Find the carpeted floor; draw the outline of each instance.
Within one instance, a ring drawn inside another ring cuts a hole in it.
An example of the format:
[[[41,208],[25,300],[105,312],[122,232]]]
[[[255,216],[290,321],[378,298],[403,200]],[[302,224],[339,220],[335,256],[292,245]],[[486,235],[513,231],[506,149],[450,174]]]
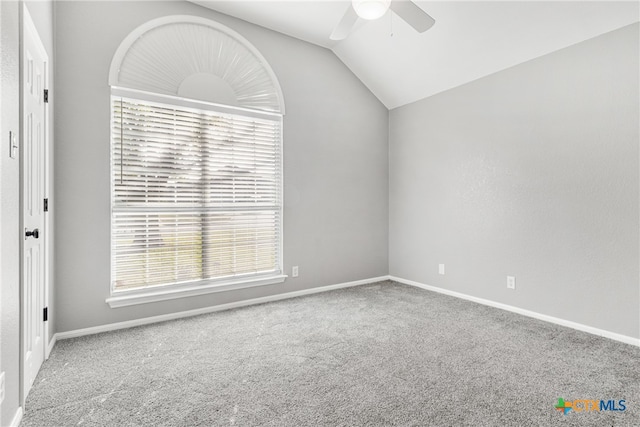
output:
[[[640,426],[640,348],[598,337],[466,301],[391,282],[384,282],[348,289],[58,342],[37,378],[27,401],[22,426],[189,426],[194,425],[283,426],[386,425],[419,426]],[[626,411],[560,412],[553,407],[559,399],[626,399]]]

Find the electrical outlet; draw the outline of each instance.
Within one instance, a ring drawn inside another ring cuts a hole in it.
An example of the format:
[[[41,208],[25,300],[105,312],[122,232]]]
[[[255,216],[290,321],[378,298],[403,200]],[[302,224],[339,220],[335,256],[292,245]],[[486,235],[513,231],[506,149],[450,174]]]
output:
[[[507,276],[507,288],[515,290],[516,288],[515,277],[513,276]]]
[[[1,405],[3,401],[5,396],[5,372],[1,372],[3,373],[0,373],[0,403]]]
[[[298,277],[299,273],[299,271],[298,266],[293,266],[292,269],[292,277]]]
[[[445,265],[443,264],[439,264],[439,274],[441,275],[445,275]]]

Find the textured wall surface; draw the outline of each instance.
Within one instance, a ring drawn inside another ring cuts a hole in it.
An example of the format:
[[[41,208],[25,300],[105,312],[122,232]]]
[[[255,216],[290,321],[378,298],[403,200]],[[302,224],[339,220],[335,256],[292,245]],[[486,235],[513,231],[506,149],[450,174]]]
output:
[[[2,364],[2,336],[3,332],[2,327],[2,291],[4,279],[2,275],[3,257],[2,258],[3,249],[3,245],[0,243],[0,372],[2,372],[3,365]],[[2,112],[5,107],[1,101],[0,102],[0,141],[6,143],[7,137],[3,137],[5,132],[3,126],[4,117],[3,117]],[[0,5],[0,70],[4,64],[3,53],[3,44],[2,42],[3,34],[1,30],[2,14],[3,16],[2,8]],[[2,161],[0,160],[0,200],[2,200],[3,191],[3,187],[1,184],[4,180],[3,175],[4,166]],[[3,233],[2,218],[4,208],[0,204],[0,241],[2,241],[2,231]],[[3,84],[2,82],[4,73],[0,71],[0,100],[2,99]],[[0,423],[2,423],[2,405],[0,402]]]
[[[0,252],[2,259],[0,274],[0,282],[2,297],[0,301],[0,325],[1,329],[0,370],[5,372],[5,399],[2,403],[0,425],[5,426],[10,424],[19,407],[19,355],[20,331],[19,258],[20,254],[19,215],[19,160],[9,158],[9,132],[19,133],[19,3],[12,1],[1,1],[0,6],[0,54],[0,91],[2,95],[0,99],[1,146],[0,157]]]
[[[56,161],[55,166],[56,216],[56,276],[57,328],[60,332],[314,287],[386,275],[388,268],[388,111],[330,51],[214,12],[186,2],[110,2],[57,2],[56,7]],[[138,26],[152,19],[173,14],[191,14],[210,18],[230,27],[255,45],[271,65],[282,87],[287,111],[284,122],[284,252],[285,272],[295,265],[300,267],[300,276],[282,284],[115,309],[109,308],[104,299],[109,296],[110,266],[109,86],[108,73],[113,54],[123,39]]]
[[[639,260],[639,25],[634,24],[390,112],[390,274],[395,276],[526,309],[632,337],[640,337]],[[506,289],[506,275],[516,275],[516,291]],[[438,263],[446,264],[446,276],[438,275]]]

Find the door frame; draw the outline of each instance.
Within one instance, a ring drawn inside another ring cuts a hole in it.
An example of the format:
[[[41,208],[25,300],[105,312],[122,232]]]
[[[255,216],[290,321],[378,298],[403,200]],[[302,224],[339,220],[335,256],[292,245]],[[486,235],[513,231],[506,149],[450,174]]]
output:
[[[20,370],[19,374],[20,394],[19,404],[24,409],[26,398],[26,392],[24,384],[25,372],[24,360],[26,355],[25,330],[25,307],[26,301],[24,291],[24,164],[23,150],[24,146],[24,79],[24,44],[25,36],[27,32],[33,40],[39,53],[45,60],[43,70],[43,89],[50,89],[50,69],[51,61],[25,2],[20,9],[20,31],[19,38],[20,42],[19,53],[19,96],[20,140],[19,167],[20,171],[19,188],[20,258]],[[52,164],[51,137],[51,125],[49,103],[44,103],[43,158],[44,198],[49,198],[50,192]],[[45,213],[43,227],[43,273],[44,303],[47,308],[50,298],[50,276],[52,247],[51,242],[51,224],[49,215]],[[43,361],[49,358],[49,329],[47,320],[43,327]],[[49,321],[52,313],[48,313]]]

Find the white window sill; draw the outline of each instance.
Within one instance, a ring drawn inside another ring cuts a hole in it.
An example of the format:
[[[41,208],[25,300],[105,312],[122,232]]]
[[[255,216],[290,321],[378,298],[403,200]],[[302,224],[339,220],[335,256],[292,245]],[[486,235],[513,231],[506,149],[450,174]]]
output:
[[[277,275],[237,281],[238,279],[221,282],[191,284],[186,286],[172,286],[155,288],[117,293],[106,299],[106,303],[112,308],[116,308],[134,305],[156,302],[213,293],[281,283],[289,276],[283,275]]]

